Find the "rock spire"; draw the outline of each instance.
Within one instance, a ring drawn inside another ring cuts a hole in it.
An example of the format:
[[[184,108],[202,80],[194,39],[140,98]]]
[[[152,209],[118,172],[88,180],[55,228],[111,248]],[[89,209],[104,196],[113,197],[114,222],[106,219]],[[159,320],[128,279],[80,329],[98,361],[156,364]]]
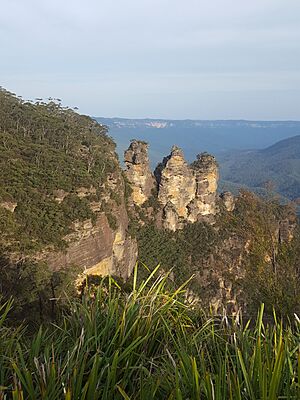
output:
[[[194,197],[196,189],[196,183],[192,171],[185,160],[182,150],[178,146],[173,146],[170,155],[163,160],[156,170],[155,174],[158,180],[158,200],[163,210],[163,227],[173,230],[178,229],[183,221],[187,220],[188,216],[188,209],[187,207]]]
[[[148,145],[144,142],[134,140],[130,145],[128,149],[125,153],[125,162],[127,169],[126,174],[133,191],[131,196],[133,204],[140,206],[150,197],[152,188],[156,185],[159,208],[157,216],[159,216],[160,226],[174,231],[182,228],[186,222],[193,223],[202,220],[210,223],[214,223],[214,217],[217,212],[217,191],[219,176],[219,168],[215,157],[207,153],[202,153],[197,156],[197,160],[190,165],[186,161],[182,150],[178,147],[174,145],[171,150],[171,152],[155,169],[154,174],[156,181],[150,171],[148,155]],[[226,193],[222,199],[227,210],[230,211],[234,208],[234,199],[230,193]]]
[[[124,155],[124,159],[126,167],[125,173],[128,180],[131,185],[132,190],[131,199],[132,203],[140,206],[151,196],[151,192],[155,185],[153,176],[150,169],[148,154],[148,144],[145,142],[136,140],[132,140],[129,148],[125,151]]]

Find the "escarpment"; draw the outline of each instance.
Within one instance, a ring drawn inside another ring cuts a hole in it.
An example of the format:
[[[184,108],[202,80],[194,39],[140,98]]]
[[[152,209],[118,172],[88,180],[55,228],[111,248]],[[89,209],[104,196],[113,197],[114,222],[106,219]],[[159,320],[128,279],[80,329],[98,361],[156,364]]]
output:
[[[64,238],[67,243],[66,249],[58,252],[46,252],[45,259],[53,271],[62,268],[66,269],[75,266],[86,275],[114,275],[119,276],[126,280],[129,277],[137,259],[137,242],[128,233],[128,216],[125,201],[125,185],[120,170],[117,170],[108,176],[107,185],[103,188],[99,201],[93,201],[90,205],[94,211],[96,216],[95,220],[86,220],[82,222],[77,222],[73,224],[71,233]]]
[[[124,176],[115,151],[115,144],[107,134],[107,128],[89,117],[79,114],[55,101],[34,103],[25,101],[0,87],[0,226],[0,258],[4,260],[0,265],[5,270],[7,264],[19,275],[20,265],[28,262],[31,266],[42,264],[38,269],[49,267],[51,271],[65,270],[104,275],[109,274],[128,278],[137,258],[137,243],[128,232],[128,218]]]

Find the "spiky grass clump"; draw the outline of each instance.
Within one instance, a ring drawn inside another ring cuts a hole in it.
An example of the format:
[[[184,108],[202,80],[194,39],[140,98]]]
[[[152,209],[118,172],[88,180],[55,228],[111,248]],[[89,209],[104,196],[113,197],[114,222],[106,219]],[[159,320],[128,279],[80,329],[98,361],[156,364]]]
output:
[[[2,306],[0,313],[0,399],[88,399],[92,400],[101,399],[183,399],[251,399],[255,400],[300,399],[300,361],[299,354],[300,324],[297,317],[294,323],[285,326],[275,318],[273,324],[263,325],[263,305],[259,312],[255,327],[251,328],[249,322],[244,326],[235,320],[229,321],[205,316],[198,310],[191,310],[183,301],[184,286],[172,292],[167,289],[168,275],[156,277],[157,269],[137,287],[137,268],[131,293],[123,293],[111,278],[108,285],[101,284],[94,296],[88,292],[81,301],[71,300],[68,312],[58,324],[46,328],[42,327],[33,335],[28,335],[24,329],[9,329],[4,326],[6,316],[11,307],[11,303]]]

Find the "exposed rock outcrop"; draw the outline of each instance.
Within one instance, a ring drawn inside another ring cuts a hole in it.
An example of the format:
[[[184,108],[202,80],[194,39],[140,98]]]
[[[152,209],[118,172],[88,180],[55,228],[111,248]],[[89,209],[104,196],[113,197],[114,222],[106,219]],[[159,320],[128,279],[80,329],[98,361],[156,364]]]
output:
[[[58,190],[54,190],[53,193],[54,200],[58,202],[60,204],[62,203],[64,199],[68,196],[69,193],[62,189],[56,189]]]
[[[91,221],[87,221],[74,227],[74,232],[66,238],[68,245],[66,251],[57,252],[53,252],[47,255],[46,259],[51,269],[56,270],[73,266],[78,268],[78,270],[91,275],[118,275],[125,279],[129,277],[137,259],[137,241],[126,235],[126,231],[128,223],[126,211],[122,206],[118,211],[117,217],[119,225],[116,231],[111,228],[105,213],[101,213],[98,217],[94,225]]]
[[[196,189],[196,182],[192,171],[185,160],[182,150],[176,146],[173,146],[170,155],[164,159],[161,165],[159,165],[155,173],[158,180],[158,199],[164,211],[164,217],[163,226],[172,230],[180,229],[180,221],[188,220],[188,209],[187,207],[194,198]]]
[[[235,206],[235,199],[231,192],[226,191],[226,192],[221,193],[220,198],[224,206],[227,211],[231,212],[234,210]]]
[[[13,213],[15,210],[17,206],[17,202],[9,201],[4,202],[0,203],[0,207],[1,207]]]
[[[126,175],[132,189],[131,199],[131,203],[141,207],[149,198],[156,182],[157,194],[157,199],[160,206],[156,216],[161,215],[155,220],[159,220],[158,225],[171,230],[175,231],[182,228],[186,222],[195,222],[202,220],[213,223],[215,215],[217,211],[216,202],[218,181],[219,177],[218,165],[214,157],[206,153],[203,153],[197,156],[197,160],[190,165],[186,162],[182,150],[178,147],[174,145],[169,156],[165,157],[161,163],[157,166],[154,172],[155,182],[149,166],[148,149],[148,145],[144,142],[133,140],[125,153]],[[233,210],[233,204],[229,205],[229,194],[226,198],[226,207]]]
[[[173,231],[176,231],[180,226],[178,213],[177,213],[175,208],[173,204],[169,201],[165,206],[163,209],[162,216],[162,226]]]
[[[216,204],[216,199],[217,187],[219,175],[217,162],[214,157],[206,153],[198,155],[197,159],[190,167],[185,160],[182,150],[174,145],[171,152],[155,170],[155,174],[158,184],[158,200],[163,210],[163,226],[174,231],[183,227],[184,222],[195,222],[201,220],[205,220],[209,222],[213,222],[213,218],[217,211]]]
[[[154,178],[151,172],[149,164],[148,151],[148,144],[142,141],[133,140],[130,145],[128,149],[124,152],[124,158],[125,164],[127,169],[125,173],[127,178],[131,185],[132,191],[131,197],[131,201],[135,204],[139,206],[146,202],[149,197],[154,186]]]
[[[207,153],[202,153],[197,156],[197,159],[191,166],[193,170],[196,183],[196,188],[195,197],[189,206],[189,215],[188,220],[191,222],[195,222],[202,217],[208,217],[212,218],[216,213],[216,199],[219,175],[218,165],[215,158]]]
[[[137,242],[128,233],[128,216],[125,204],[125,197],[124,192],[125,188],[124,181],[121,174],[121,170],[117,170],[113,173],[108,175],[106,183],[103,188],[101,198],[98,202],[93,201],[90,204],[91,209],[95,212],[97,217],[94,223],[90,220],[73,224],[73,232],[63,239],[67,244],[66,250],[58,252],[47,252],[44,257],[51,269],[56,270],[63,268],[75,267],[85,275],[116,275],[126,279],[129,277],[137,259]],[[94,194],[94,189],[79,188],[77,194],[79,198],[88,194]],[[112,227],[109,220],[113,216],[116,225]],[[109,210],[105,212],[103,207]]]

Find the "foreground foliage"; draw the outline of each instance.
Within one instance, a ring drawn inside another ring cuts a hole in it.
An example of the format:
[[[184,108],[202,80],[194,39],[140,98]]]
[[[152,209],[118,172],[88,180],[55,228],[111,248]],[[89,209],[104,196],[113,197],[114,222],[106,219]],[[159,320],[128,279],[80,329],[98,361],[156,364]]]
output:
[[[300,323],[298,318],[285,325],[275,317],[271,324],[264,324],[262,306],[256,321],[244,323],[237,317],[232,319],[207,317],[197,309],[193,309],[184,303],[184,287],[171,291],[167,289],[168,275],[157,277],[157,268],[138,287],[136,267],[131,293],[124,293],[111,278],[108,284],[103,281],[97,291],[87,291],[80,301],[72,300],[67,311],[58,323],[47,327],[42,326],[33,334],[22,327],[15,328],[7,327],[6,319],[12,304],[8,303],[2,305],[0,313],[0,399],[7,399],[201,399],[297,399],[300,395],[300,357],[299,353]]]

